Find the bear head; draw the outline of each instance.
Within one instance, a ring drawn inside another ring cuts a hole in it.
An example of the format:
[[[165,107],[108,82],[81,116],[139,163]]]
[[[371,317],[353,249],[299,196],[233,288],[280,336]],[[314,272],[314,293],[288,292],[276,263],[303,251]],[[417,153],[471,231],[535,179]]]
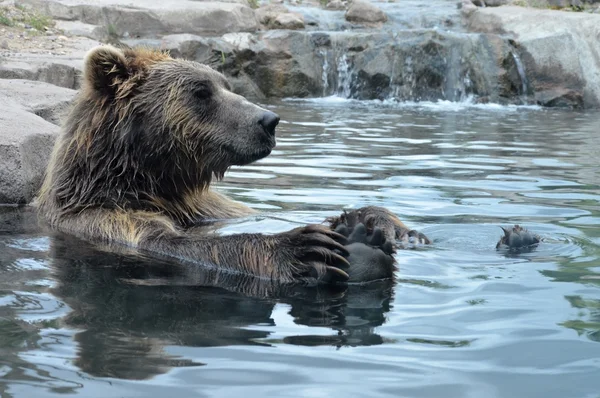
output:
[[[92,49],[85,58],[82,87],[66,122],[49,169],[52,195],[62,210],[98,205],[105,207],[146,208],[142,203],[160,200],[176,200],[192,191],[207,187],[213,177],[220,178],[230,166],[248,164],[269,155],[275,144],[275,129],[279,121],[279,116],[254,104],[231,91],[231,87],[223,75],[207,66],[195,62],[172,58],[164,52],[141,48],[122,49],[104,45]]]
[[[225,167],[247,164],[267,156],[275,145],[275,128],[279,120],[278,116],[249,102],[243,97],[233,93],[230,85],[224,76],[208,66],[194,62],[170,58],[166,53],[143,49],[122,50],[109,46],[94,48],[85,59],[84,76],[87,94],[104,103],[115,102],[120,111],[127,110],[128,115],[114,114],[119,119],[124,117],[139,124],[135,129],[139,134],[136,138],[152,146],[156,141],[169,147],[178,147],[183,155],[197,160],[200,166],[211,168],[217,174]]]

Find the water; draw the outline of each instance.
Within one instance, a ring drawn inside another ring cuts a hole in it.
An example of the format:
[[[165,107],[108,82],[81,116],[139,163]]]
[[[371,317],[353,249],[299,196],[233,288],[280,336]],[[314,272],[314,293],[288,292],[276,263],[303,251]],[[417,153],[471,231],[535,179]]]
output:
[[[347,208],[371,204],[386,206],[434,240],[433,247],[397,253],[400,270],[397,283],[350,289],[343,293],[301,289],[280,290],[271,285],[257,285],[248,280],[222,280],[219,286],[201,285],[210,276],[201,270],[124,251],[116,253],[43,229],[28,209],[0,208],[0,397],[57,397],[75,393],[85,397],[246,396],[483,397],[599,397],[600,385],[600,174],[596,153],[600,143],[600,117],[596,114],[449,102],[432,103],[356,102],[333,97],[319,100],[277,102],[268,106],[282,115],[277,147],[272,156],[248,167],[233,169],[219,189],[270,214],[220,226],[224,233],[247,231],[279,232],[301,223],[318,222]],[[513,256],[493,249],[501,233],[499,226],[520,223],[543,236],[546,241],[533,252]]]
[[[519,56],[515,52],[511,52],[512,56],[515,62],[521,83],[521,90],[520,94],[523,95],[527,95],[527,91],[528,83],[524,67],[522,62]]]

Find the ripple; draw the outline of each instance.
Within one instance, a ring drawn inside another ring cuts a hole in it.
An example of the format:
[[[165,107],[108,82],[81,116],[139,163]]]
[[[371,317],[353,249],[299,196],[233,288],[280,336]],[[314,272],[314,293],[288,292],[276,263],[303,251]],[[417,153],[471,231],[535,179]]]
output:
[[[72,392],[85,396],[232,396],[241,394],[267,396],[362,396],[592,397],[597,395],[600,351],[600,190],[596,151],[599,135],[597,114],[470,103],[388,103],[332,99],[281,101],[267,105],[281,115],[276,150],[267,158],[248,166],[232,168],[218,189],[265,212],[213,227],[220,233],[276,233],[366,205],[386,206],[411,227],[424,231],[435,242],[431,247],[397,251],[397,280],[336,291],[325,289],[294,289],[278,295],[252,295],[245,280],[219,280],[219,287],[201,285],[213,276],[205,270],[124,250],[116,253],[57,234],[46,236],[32,226],[37,219],[29,209],[0,210],[0,375],[0,390],[15,396],[59,397]],[[521,224],[544,238],[534,250],[518,253],[494,249],[503,225]]]

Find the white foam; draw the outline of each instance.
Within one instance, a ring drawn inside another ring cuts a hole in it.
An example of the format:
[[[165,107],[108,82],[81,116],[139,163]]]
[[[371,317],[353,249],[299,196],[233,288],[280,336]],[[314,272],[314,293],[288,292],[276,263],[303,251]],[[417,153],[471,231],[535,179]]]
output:
[[[329,96],[327,97],[298,99],[296,98],[288,98],[283,101],[299,102],[306,102],[316,104],[329,104],[334,105],[338,104],[345,105],[351,104],[354,106],[373,106],[382,107],[418,109],[428,110],[436,112],[458,112],[470,109],[475,109],[496,112],[512,112],[525,110],[530,111],[538,111],[544,109],[538,105],[504,105],[496,103],[477,103],[472,95],[463,101],[455,102],[446,100],[430,101],[398,101],[393,99],[379,100],[362,100],[350,99],[337,96]]]

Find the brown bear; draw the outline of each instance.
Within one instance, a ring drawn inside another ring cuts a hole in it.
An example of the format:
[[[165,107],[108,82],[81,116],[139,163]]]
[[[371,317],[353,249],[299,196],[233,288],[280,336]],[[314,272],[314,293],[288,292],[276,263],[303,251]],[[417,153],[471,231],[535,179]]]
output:
[[[251,214],[253,210],[210,189],[211,179],[221,178],[230,166],[248,164],[269,155],[275,144],[275,129],[279,121],[278,115],[262,108],[233,93],[225,77],[208,66],[170,57],[167,53],[146,49],[120,49],[110,46],[100,46],[90,50],[85,59],[82,86],[55,146],[38,200],[39,213],[55,228],[86,239],[112,244],[119,244],[227,270],[285,282],[299,281],[328,282],[347,281],[352,246],[345,235],[332,230],[345,223],[351,232],[361,222],[370,238],[355,242],[355,263],[361,267],[379,266],[366,247],[379,256],[386,239],[405,238],[411,234],[424,243],[428,239],[408,230],[392,213],[380,208],[365,208],[358,211],[329,220],[331,225],[309,225],[278,234],[241,234],[226,236],[207,235],[199,225],[207,220],[235,218]],[[391,277],[394,267],[387,244],[385,271],[375,275]],[[374,241],[371,236],[375,233],[382,235]]]

